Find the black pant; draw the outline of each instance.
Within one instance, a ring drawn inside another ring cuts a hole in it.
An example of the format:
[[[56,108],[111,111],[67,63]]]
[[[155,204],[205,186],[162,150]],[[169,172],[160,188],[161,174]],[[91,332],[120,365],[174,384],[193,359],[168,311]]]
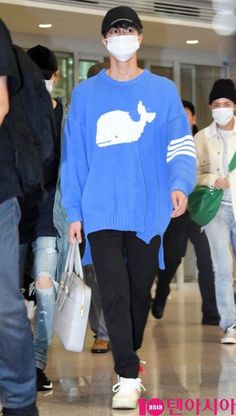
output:
[[[205,232],[201,231],[201,227],[192,220],[188,211],[186,213],[179,217],[172,219],[164,235],[164,248],[165,270],[158,270],[157,297],[159,301],[169,293],[169,285],[176,272],[177,269],[186,253],[188,238],[192,243],[196,254],[198,273],[198,280],[200,291],[202,298],[202,311],[204,316],[218,317],[215,293],[214,276],[209,245]]]
[[[151,299],[150,292],[157,270],[157,256],[160,243],[160,236],[154,237],[149,244],[144,243],[141,239],[137,238],[135,232],[125,232],[113,230],[104,230],[89,234],[88,238],[91,246],[91,251],[101,296],[104,314],[112,349],[115,365],[115,372],[122,377],[131,378],[137,378],[139,370],[139,359],[136,352],[141,346],[144,331],[149,311]]]

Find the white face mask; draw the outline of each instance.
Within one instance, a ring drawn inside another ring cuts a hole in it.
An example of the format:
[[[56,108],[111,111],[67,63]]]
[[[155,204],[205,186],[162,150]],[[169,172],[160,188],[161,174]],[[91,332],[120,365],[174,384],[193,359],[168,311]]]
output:
[[[226,125],[230,122],[234,115],[234,111],[233,108],[217,108],[212,110],[212,116],[215,122],[219,125],[225,126]]]
[[[45,80],[46,89],[47,89],[49,93],[51,93],[53,89],[53,80],[49,79],[50,80]]]
[[[118,60],[124,62],[130,59],[136,52],[139,49],[140,45],[137,35],[121,35],[117,36],[114,36],[108,37],[107,44],[106,46],[111,55],[115,57]]]

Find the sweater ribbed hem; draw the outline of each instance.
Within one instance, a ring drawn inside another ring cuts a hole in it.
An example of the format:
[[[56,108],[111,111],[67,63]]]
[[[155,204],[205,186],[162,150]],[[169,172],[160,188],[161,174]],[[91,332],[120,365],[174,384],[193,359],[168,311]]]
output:
[[[144,216],[140,215],[138,217],[137,214],[135,216],[124,214],[119,213],[119,214],[108,215],[104,214],[105,215],[100,215],[86,216],[84,219],[84,228],[86,236],[92,232],[103,230],[108,230],[110,229],[122,231],[129,231],[144,232]]]
[[[160,229],[151,226],[145,229],[144,228],[144,216],[135,217],[135,220],[133,217],[119,214],[119,215],[114,214],[109,216],[106,215],[102,216],[96,215],[98,216],[86,217],[84,220],[84,228],[86,236],[93,232],[104,230],[110,230],[108,229],[123,231],[132,231],[137,232],[137,237],[144,241],[147,245],[157,234],[161,237],[161,242],[160,246],[159,253],[157,253],[157,264],[159,264],[159,267],[163,269],[164,267],[163,239],[163,227]]]

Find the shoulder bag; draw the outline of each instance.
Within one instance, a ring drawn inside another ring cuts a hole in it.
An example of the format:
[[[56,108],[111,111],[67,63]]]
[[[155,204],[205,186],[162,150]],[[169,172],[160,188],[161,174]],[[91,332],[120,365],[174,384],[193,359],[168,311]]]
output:
[[[217,212],[221,204],[224,192],[223,189],[217,189],[213,187],[209,187],[201,185],[197,185],[193,191],[189,196],[188,203],[188,207],[191,218],[198,224],[202,226],[206,225],[213,219]],[[233,171],[236,167],[236,152],[232,158],[228,170],[229,172]]]
[[[90,306],[91,298],[91,289],[85,283],[83,279],[83,271],[78,243],[76,242],[69,245],[67,258],[65,266],[65,270],[62,274],[59,288],[56,299],[54,311],[53,329],[55,333],[60,339],[66,350],[75,352],[79,352],[83,350],[87,327]]]

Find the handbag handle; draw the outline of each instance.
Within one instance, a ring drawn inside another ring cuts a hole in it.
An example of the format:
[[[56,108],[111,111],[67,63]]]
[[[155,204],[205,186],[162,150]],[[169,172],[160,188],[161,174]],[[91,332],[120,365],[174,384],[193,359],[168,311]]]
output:
[[[77,242],[74,242],[69,244],[64,272],[63,275],[65,280],[61,279],[60,287],[57,295],[56,302],[58,310],[60,310],[63,308],[66,298],[69,293],[70,282],[73,276],[73,272],[83,280],[84,276],[83,275],[83,270],[81,258],[80,254],[79,245]],[[83,315],[84,307],[85,291],[85,287],[82,297],[81,312],[81,316]]]
[[[68,248],[67,254],[66,261],[65,265],[64,270],[65,273],[69,271],[72,260],[73,248],[74,250],[73,244],[69,243]]]
[[[77,242],[72,244],[75,244],[74,253],[74,269],[76,274],[83,279],[84,275],[83,274],[83,270],[81,257],[79,248],[79,244]]]
[[[69,276],[71,276],[73,272],[73,271],[83,279],[83,270],[81,258],[80,254],[79,245],[77,242],[74,242],[69,244],[68,252],[65,267],[64,272],[68,272]]]

